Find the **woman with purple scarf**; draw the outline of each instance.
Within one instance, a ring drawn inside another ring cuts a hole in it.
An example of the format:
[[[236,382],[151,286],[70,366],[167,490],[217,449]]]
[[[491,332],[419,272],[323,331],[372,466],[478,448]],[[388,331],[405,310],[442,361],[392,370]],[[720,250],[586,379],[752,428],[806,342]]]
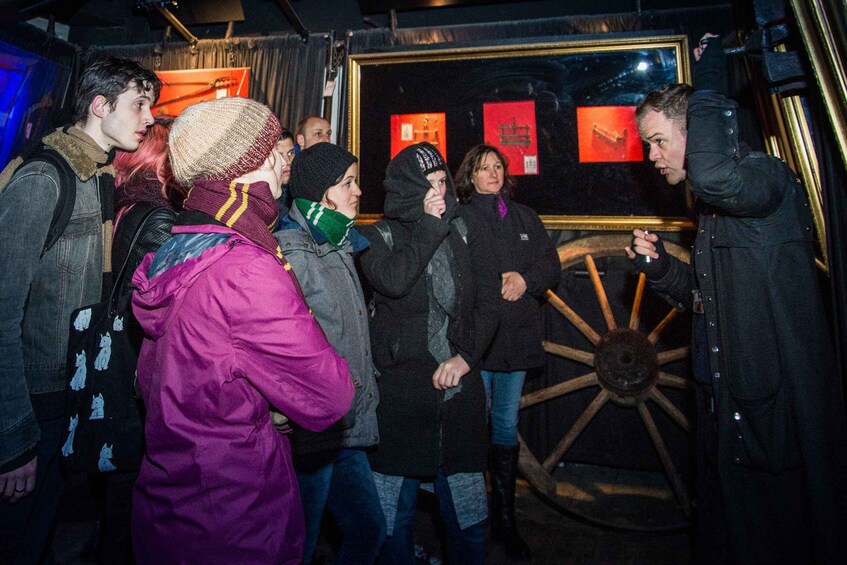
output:
[[[133,501],[133,545],[138,563],[300,563],[303,554],[304,524],[288,438],[271,425],[271,406],[305,429],[322,430],[346,414],[354,392],[347,364],[327,342],[304,301],[298,283],[270,230],[276,223],[283,160],[275,148],[281,125],[266,106],[244,98],[222,98],[188,107],[173,124],[169,138],[171,164],[176,182],[191,187],[170,239],[154,254],[148,254],[134,274],[133,310],[146,334],[138,364],[138,378],[147,409],[146,428],[147,453],[142,463]]]

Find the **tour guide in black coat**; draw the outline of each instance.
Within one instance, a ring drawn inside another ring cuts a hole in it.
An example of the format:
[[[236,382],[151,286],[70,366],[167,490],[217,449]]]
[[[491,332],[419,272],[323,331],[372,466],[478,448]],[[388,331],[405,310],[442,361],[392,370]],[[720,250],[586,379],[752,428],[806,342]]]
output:
[[[698,559],[712,563],[842,563],[845,519],[841,485],[847,478],[843,462],[845,450],[841,386],[831,358],[831,344],[814,260],[812,219],[802,184],[781,160],[742,148],[737,139],[736,104],[721,94],[722,48],[716,37],[694,52],[702,56],[695,71],[696,93],[686,85],[670,85],[650,94],[636,113],[641,136],[650,146],[650,158],[673,185],[687,177],[699,203],[699,220],[691,267],[668,255],[657,236],[635,229],[630,257],[649,255],[653,262],[634,261],[647,275],[655,289],[693,311],[695,379],[698,385]],[[687,105],[687,138],[684,120],[673,122],[672,98],[681,101],[682,113]]]
[[[363,271],[374,291],[375,314],[372,321],[371,336],[374,361],[380,373],[379,385],[381,401],[377,412],[381,432],[380,445],[371,458],[372,469],[379,474],[403,478],[435,478],[438,473],[448,479],[473,473],[473,487],[457,493],[455,480],[449,487],[461,522],[463,505],[476,507],[473,524],[481,524],[481,540],[484,549],[486,504],[484,476],[487,447],[486,406],[478,365],[495,332],[498,318],[499,282],[489,244],[479,224],[459,216],[459,205],[448,173],[442,217],[424,212],[424,197],[434,192],[425,175],[434,169],[445,175],[446,164],[433,146],[425,143],[409,146],[392,159],[386,171],[384,215],[386,219],[360,230],[372,245],[360,258]],[[435,388],[434,376],[444,358],[458,354],[471,369],[452,387]],[[395,542],[394,509],[385,507],[389,531],[386,548]],[[438,312],[447,311],[446,335],[433,332]],[[378,228],[390,230],[390,244]],[[381,497],[385,496],[385,483],[377,482]],[[435,357],[440,341],[446,349]],[[448,556],[451,535],[448,525]],[[472,489],[473,501],[466,500]]]

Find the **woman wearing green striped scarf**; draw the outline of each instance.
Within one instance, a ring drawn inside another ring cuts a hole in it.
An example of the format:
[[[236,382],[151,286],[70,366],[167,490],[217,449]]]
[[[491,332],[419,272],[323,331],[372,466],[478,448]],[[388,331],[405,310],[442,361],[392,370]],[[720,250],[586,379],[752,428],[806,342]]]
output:
[[[354,401],[347,415],[324,432],[317,433],[294,428],[291,440],[306,525],[305,564],[313,560],[324,509],[329,509],[341,532],[341,543],[335,563],[373,563],[385,535],[385,521],[365,451],[378,443],[376,411],[378,395],[374,369],[371,359],[367,309],[352,256],[370,245],[353,227],[361,191],[357,184],[358,166],[356,157],[338,146],[328,143],[318,143],[300,152],[292,162],[290,187],[293,202],[288,214],[281,221],[275,235],[301,286],[307,303],[330,343],[348,361],[355,388]]]

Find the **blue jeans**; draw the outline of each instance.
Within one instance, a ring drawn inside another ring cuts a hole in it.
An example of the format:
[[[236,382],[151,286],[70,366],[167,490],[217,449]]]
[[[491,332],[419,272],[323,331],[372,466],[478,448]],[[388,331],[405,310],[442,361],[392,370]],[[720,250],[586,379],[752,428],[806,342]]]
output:
[[[34,491],[14,504],[0,500],[0,564],[32,564],[39,563],[44,555],[47,543],[54,525],[56,514],[62,494],[64,480],[60,468],[59,458],[65,421],[64,416],[50,420],[40,421],[41,437],[37,455],[36,481]]]
[[[490,412],[490,422],[492,431],[491,444],[506,446],[513,446],[518,445],[517,427],[518,423],[518,412],[526,371],[517,371],[508,373],[487,371],[483,370],[481,374],[485,389],[487,402]]]
[[[341,544],[334,562],[338,564],[373,563],[385,537],[386,527],[385,520],[374,484],[372,472],[365,451],[352,450],[352,454],[310,472],[296,470],[306,527],[306,540],[304,548],[304,563],[309,564],[313,559],[319,536],[322,516],[325,508],[329,510],[341,532]]]
[[[467,565],[480,565],[484,563],[484,554],[487,525],[485,520],[464,529],[460,529],[449,487],[446,477],[440,471],[434,482],[434,490],[438,500],[440,516],[447,537],[445,554],[448,565],[469,564]],[[417,509],[417,495],[423,479],[406,477],[401,488],[392,535],[387,537],[379,558],[379,565],[411,565],[415,563],[413,527]]]

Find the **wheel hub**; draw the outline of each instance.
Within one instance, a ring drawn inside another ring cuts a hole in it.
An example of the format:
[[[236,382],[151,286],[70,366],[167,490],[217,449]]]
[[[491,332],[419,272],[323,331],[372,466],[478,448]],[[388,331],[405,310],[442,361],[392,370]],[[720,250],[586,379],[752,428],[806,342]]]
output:
[[[601,338],[595,354],[594,365],[601,385],[612,393],[621,402],[629,404],[647,394],[657,381],[659,364],[655,348],[645,335],[637,331],[619,328],[611,331]]]

